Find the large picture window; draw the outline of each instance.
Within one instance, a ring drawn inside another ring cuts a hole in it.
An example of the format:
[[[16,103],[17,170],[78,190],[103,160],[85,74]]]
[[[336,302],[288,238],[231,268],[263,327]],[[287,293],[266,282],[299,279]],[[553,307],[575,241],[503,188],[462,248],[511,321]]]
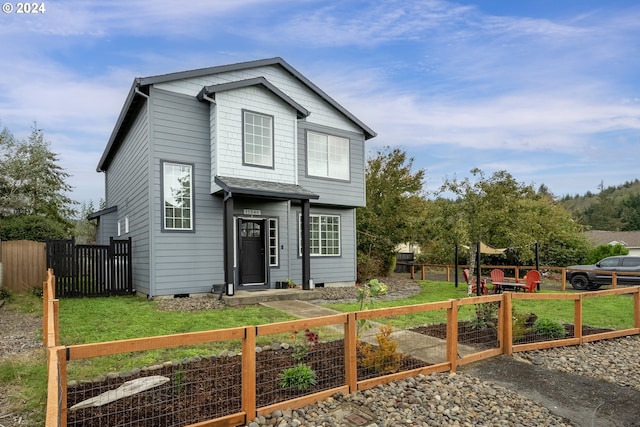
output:
[[[243,111],[244,145],[243,149],[244,153],[244,163],[246,164],[267,167],[273,167],[273,117],[252,112],[247,111]]]
[[[193,192],[192,165],[172,163],[165,162],[162,166],[163,174],[163,218],[165,230],[193,230]]]
[[[307,132],[307,155],[308,175],[326,178],[330,178],[344,180],[349,180],[349,139],[330,135],[313,132]]]
[[[310,256],[340,256],[340,216],[336,215],[310,215]],[[302,217],[300,214],[299,229],[299,246],[302,247]],[[301,249],[299,253],[301,257]]]

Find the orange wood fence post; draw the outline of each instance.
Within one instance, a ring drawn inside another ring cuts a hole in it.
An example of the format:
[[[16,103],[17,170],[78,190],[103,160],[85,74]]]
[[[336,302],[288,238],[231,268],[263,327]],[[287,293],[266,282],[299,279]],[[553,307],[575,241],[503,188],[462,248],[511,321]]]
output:
[[[582,344],[582,334],[583,312],[583,294],[581,293],[578,299],[575,300],[574,305],[574,338],[580,338],[580,344]]]
[[[502,294],[504,299],[503,300],[505,316],[505,320],[503,328],[503,342],[504,354],[508,355],[512,355],[513,351],[513,337],[512,322],[513,318],[512,311],[512,297],[510,291]]]
[[[357,326],[356,313],[352,312],[347,315],[347,320],[344,326],[345,362],[345,377],[346,383],[349,388],[349,393],[354,393],[357,389],[357,352],[356,348],[357,342]]]
[[[458,331],[458,305],[457,300],[451,300],[451,306],[447,309],[446,344],[446,356],[447,360],[450,364],[452,372],[456,372],[457,367]]]
[[[248,423],[257,416],[256,403],[256,339],[257,331],[255,326],[250,326],[245,328],[245,337],[242,342],[242,407],[245,414],[245,422]]]

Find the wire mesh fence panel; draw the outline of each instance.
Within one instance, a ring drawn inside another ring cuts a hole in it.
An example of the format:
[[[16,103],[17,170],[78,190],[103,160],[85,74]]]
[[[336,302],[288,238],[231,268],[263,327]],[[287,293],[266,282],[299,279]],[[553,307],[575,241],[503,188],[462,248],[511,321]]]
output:
[[[228,342],[229,350],[223,349],[222,342],[215,348],[204,348],[200,346],[190,346],[178,347],[160,352],[154,351],[127,353],[68,362],[69,378],[85,377],[92,372],[104,372],[104,367],[128,366],[127,371],[113,371],[98,374],[90,380],[72,379],[67,384],[67,426],[182,426],[226,416],[241,411],[242,374],[242,357],[236,353],[237,343]],[[130,367],[138,363],[140,367]]]
[[[574,310],[575,304],[574,300],[568,299],[555,300],[551,299],[540,300],[532,299],[519,299],[513,301],[512,322],[512,344],[524,344],[569,338],[574,336]]]
[[[357,380],[364,380],[438,364],[446,361],[446,348],[447,314],[445,308],[431,309],[425,306],[418,310],[410,306],[406,307],[408,312],[402,314],[402,309],[388,309],[394,311],[393,315],[377,317],[359,321],[358,328],[357,363]]]
[[[469,353],[496,348],[500,348],[499,332],[499,315],[501,304],[499,301],[487,302],[461,306],[458,312],[458,343],[459,353]]]
[[[626,329],[634,327],[634,298],[632,294],[628,294],[595,296],[598,294],[593,294],[583,299],[583,320],[582,335],[585,336],[599,333]]]
[[[258,348],[256,356],[256,407],[262,407],[345,385],[345,359],[344,326],[340,324],[315,327],[302,326],[289,331],[270,334],[259,334],[261,341],[267,340],[272,343]]]

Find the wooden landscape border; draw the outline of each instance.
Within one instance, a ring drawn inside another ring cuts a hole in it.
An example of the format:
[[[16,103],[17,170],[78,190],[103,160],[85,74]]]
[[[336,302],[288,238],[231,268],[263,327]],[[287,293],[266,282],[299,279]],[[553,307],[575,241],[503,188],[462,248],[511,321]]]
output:
[[[502,294],[458,299],[439,302],[361,311],[271,324],[114,341],[101,343],[66,346],[59,345],[58,301],[55,297],[55,277],[50,270],[43,285],[43,342],[47,348],[48,384],[46,427],[66,427],[67,401],[66,361],[130,352],[236,339],[242,340],[242,411],[214,419],[193,424],[187,427],[231,427],[248,423],[257,416],[270,413],[277,409],[297,408],[323,400],[337,392],[349,393],[417,375],[451,371],[455,372],[458,366],[502,354],[569,345],[579,345],[587,342],[624,336],[640,334],[640,286],[629,287],[581,293],[530,294],[506,292]],[[256,407],[256,336],[341,324],[344,331],[345,371],[345,382],[342,386],[260,408]],[[443,309],[447,311],[446,362],[365,380],[357,381],[357,325],[360,321]],[[512,345],[512,312],[514,299],[549,300],[574,300],[574,337],[550,341]],[[487,303],[500,302],[498,317],[498,335],[500,342],[500,348],[481,351],[459,358],[457,354],[458,332],[458,310],[461,306]],[[631,294],[633,298],[633,328],[582,336],[583,299],[588,298]]]

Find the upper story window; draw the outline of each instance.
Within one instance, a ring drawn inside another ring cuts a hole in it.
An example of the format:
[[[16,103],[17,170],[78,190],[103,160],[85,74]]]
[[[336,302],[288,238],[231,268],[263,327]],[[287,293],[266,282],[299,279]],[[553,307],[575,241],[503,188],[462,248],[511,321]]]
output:
[[[165,230],[193,230],[193,181],[192,177],[193,169],[193,165],[164,162],[163,165],[163,224]]]
[[[274,163],[273,160],[273,118],[274,117],[243,110],[243,126],[244,130],[243,135],[244,140],[243,143],[243,160],[244,164],[253,165],[272,168]]]
[[[349,180],[350,176],[349,165],[349,139],[330,135],[308,131],[307,136],[307,161],[308,175],[326,178],[330,178],[344,180]]]

